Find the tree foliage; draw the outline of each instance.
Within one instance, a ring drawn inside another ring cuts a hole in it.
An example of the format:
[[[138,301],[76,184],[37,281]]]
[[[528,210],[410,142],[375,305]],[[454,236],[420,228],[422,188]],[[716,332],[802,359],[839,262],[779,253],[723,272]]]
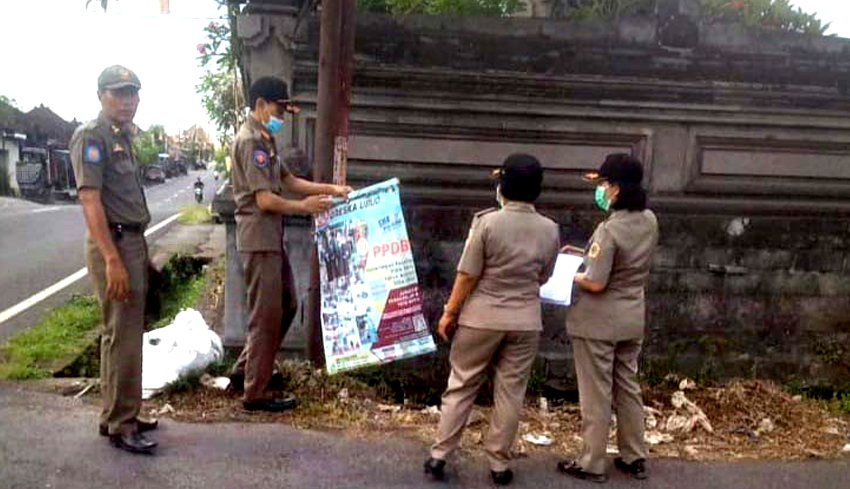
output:
[[[239,94],[236,88],[236,76],[233,70],[227,71],[221,70],[211,71],[207,70],[200,82],[196,87],[196,91],[201,94],[202,102],[209,117],[216,125],[217,130],[224,133],[233,133],[240,122],[241,111],[236,109],[242,105],[236,98]]]
[[[358,0],[358,6],[360,10],[377,13],[386,13],[398,15],[417,14],[446,15],[481,15],[500,16],[507,15],[517,12],[524,4],[524,0]]]
[[[204,107],[219,132],[225,134],[234,133],[243,118],[244,97],[240,86],[238,72],[238,45],[232,31],[238,7],[227,4],[226,0],[215,0],[225,12],[220,21],[211,23],[204,29],[206,36],[203,42],[197,46],[199,66],[205,68],[205,72],[195,90],[201,95]]]
[[[0,127],[7,125],[11,125],[16,112],[18,109],[17,104],[15,100],[3,95],[0,95]]]
[[[106,11],[107,9],[109,0],[86,0],[86,8],[88,8],[91,3],[96,2],[96,1],[100,3],[103,10]]]
[[[823,35],[829,28],[830,23],[824,23],[814,14],[810,14],[791,4],[791,0],[699,0],[702,20],[707,23],[716,23],[721,22],[740,23],[748,27],[754,27],[808,34]],[[658,0],[560,0],[561,10],[564,16],[571,18],[592,18],[615,19],[628,16],[641,16],[654,15]]]
[[[791,0],[702,0],[702,16],[709,22],[738,22],[751,27],[760,27],[806,34],[824,35],[831,23],[825,23],[814,14],[805,13],[802,9],[791,4]]]
[[[158,154],[165,152],[166,146],[165,138],[167,137],[163,125],[151,125],[147,130],[142,132],[134,141],[135,150],[140,163],[146,165],[158,161]]]

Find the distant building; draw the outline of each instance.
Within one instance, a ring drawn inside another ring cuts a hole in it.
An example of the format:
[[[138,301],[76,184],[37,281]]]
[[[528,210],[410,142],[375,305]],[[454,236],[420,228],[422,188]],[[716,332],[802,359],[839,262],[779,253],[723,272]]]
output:
[[[21,149],[27,138],[25,134],[15,132],[11,130],[0,129],[0,195],[5,195],[20,196],[20,190],[16,176],[17,165],[20,160]]]
[[[0,102],[0,194],[9,194],[17,196],[21,194],[20,182],[17,175],[24,148],[38,148],[56,150],[67,150],[72,135],[79,123],[75,120],[70,122],[66,121],[45,106],[41,105],[25,113],[10,105]]]

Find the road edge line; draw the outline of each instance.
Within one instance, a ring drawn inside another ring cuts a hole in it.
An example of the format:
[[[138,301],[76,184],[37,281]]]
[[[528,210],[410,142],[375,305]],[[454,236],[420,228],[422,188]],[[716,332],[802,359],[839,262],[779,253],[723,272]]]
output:
[[[74,273],[24,300],[8,308],[0,313],[0,324],[23,312],[85,277],[88,273],[87,268],[82,268]],[[151,228],[144,233],[146,237],[158,231],[177,219],[183,213],[178,213],[167,218]]]

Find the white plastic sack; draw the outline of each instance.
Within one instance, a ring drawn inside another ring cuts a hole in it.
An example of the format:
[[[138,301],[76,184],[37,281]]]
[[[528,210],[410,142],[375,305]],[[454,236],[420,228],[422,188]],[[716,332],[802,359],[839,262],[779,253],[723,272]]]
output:
[[[208,327],[200,313],[193,309],[185,309],[178,314],[170,325],[144,334],[143,339],[143,353],[142,378],[143,398],[147,399],[181,376],[196,371],[201,370],[223,357],[223,347],[220,337]]]

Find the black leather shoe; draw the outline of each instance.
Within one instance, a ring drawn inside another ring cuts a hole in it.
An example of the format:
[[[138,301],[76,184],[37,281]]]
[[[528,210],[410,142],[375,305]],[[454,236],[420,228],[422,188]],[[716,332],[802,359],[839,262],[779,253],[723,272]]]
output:
[[[285,390],[287,386],[285,384],[283,375],[279,372],[274,372],[271,377],[267,385],[266,390],[271,391],[276,391]]]
[[[429,475],[435,480],[444,480],[444,468],[446,464],[445,460],[442,460],[430,457],[424,462],[424,472]]]
[[[260,410],[264,411],[277,412],[283,411],[294,408],[297,404],[297,401],[294,395],[288,395],[284,397],[273,399],[264,399],[253,401],[243,401],[243,407],[249,411],[255,411]]]
[[[117,448],[133,453],[150,453],[152,449],[158,445],[157,443],[148,439],[142,435],[136,432],[126,434],[115,434],[109,435],[110,443]]]
[[[645,459],[640,459],[636,460],[630,464],[625,463],[623,459],[619,457],[615,459],[614,464],[616,468],[630,475],[635,479],[642,480],[647,478],[648,476],[645,465]]]
[[[582,480],[587,480],[598,483],[602,483],[607,482],[608,478],[607,474],[595,474],[584,471],[582,467],[576,462],[572,460],[566,460],[558,462],[557,467],[559,471]]]
[[[236,392],[240,392],[244,390],[244,378],[245,378],[243,373],[233,373],[229,375],[230,383],[227,389]]]
[[[504,471],[491,471],[491,476],[493,481],[495,485],[509,485],[513,478],[513,472],[509,469],[508,469]]]
[[[137,419],[137,430],[141,433],[151,431],[157,429],[158,425],[158,420],[154,419],[148,420]],[[108,436],[108,426],[104,424],[99,424],[99,434],[102,436]]]

